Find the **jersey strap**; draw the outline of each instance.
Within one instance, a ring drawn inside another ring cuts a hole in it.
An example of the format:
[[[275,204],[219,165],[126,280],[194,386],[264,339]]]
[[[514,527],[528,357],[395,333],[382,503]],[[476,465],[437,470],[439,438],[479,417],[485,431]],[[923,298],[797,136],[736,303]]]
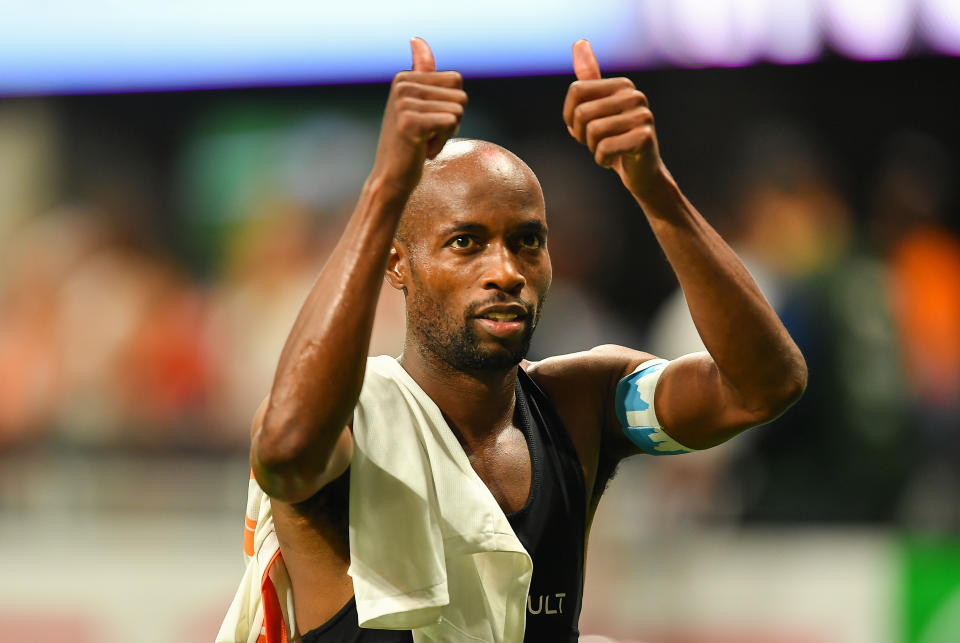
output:
[[[615,402],[616,415],[627,437],[644,452],[651,455],[674,455],[696,451],[682,445],[664,432],[657,418],[654,407],[654,393],[661,374],[669,362],[664,359],[653,359],[642,363],[629,375],[621,379],[617,386]]]

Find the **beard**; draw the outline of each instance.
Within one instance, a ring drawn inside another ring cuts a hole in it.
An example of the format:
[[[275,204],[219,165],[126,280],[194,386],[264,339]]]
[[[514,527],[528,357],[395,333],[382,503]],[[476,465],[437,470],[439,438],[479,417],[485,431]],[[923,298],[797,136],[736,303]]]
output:
[[[458,372],[483,372],[507,370],[516,366],[524,359],[529,349],[533,332],[539,320],[545,295],[540,297],[532,317],[527,317],[520,339],[501,343],[495,340],[483,343],[471,321],[482,308],[493,304],[520,303],[517,299],[502,295],[469,306],[460,319],[456,318],[436,300],[424,294],[424,288],[417,288],[416,294],[408,297],[407,305],[408,309],[407,322],[412,334],[416,337],[419,349]],[[529,305],[523,303],[529,310]]]

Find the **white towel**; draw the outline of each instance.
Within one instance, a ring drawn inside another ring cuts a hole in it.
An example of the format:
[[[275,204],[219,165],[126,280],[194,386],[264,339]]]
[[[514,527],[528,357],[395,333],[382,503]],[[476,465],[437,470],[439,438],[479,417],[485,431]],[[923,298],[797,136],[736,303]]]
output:
[[[415,641],[461,641],[518,642],[523,640],[526,601],[533,565],[493,496],[476,473],[435,403],[392,357],[382,356],[368,359],[367,372],[354,418],[355,451],[351,467],[350,537],[351,568],[361,626],[414,630]]]
[[[351,567],[359,621],[363,627],[412,630],[416,643],[480,641],[495,643],[519,643],[524,637],[526,599],[532,574],[532,560],[520,543],[495,499],[475,471],[437,406],[392,356],[368,358],[366,373],[353,424],[354,452],[351,467],[349,528]],[[286,573],[278,556],[272,566],[248,571],[233,603],[216,642],[256,643],[257,638],[240,638],[245,626],[236,626],[236,615],[250,614],[249,624],[265,631],[261,643],[275,641],[269,634],[279,617],[270,618],[271,609],[236,608],[238,603],[249,606],[250,599],[266,601],[267,596],[241,597],[255,591],[253,579]],[[274,601],[292,632],[292,603],[282,590]],[[261,509],[254,531],[254,543],[270,542],[259,535],[266,513]],[[263,494],[253,481],[250,492]]]

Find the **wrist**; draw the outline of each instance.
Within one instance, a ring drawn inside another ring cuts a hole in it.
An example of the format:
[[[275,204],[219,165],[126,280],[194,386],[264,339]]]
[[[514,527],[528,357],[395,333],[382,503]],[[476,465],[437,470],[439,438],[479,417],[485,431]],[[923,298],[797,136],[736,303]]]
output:
[[[401,187],[381,174],[375,171],[367,177],[362,189],[361,199],[366,200],[372,204],[376,209],[393,213],[398,216],[403,210],[413,190]]]
[[[642,188],[633,192],[634,197],[647,216],[662,219],[675,218],[677,214],[684,209],[685,200],[676,182],[664,164],[660,162],[656,171],[643,184]]]

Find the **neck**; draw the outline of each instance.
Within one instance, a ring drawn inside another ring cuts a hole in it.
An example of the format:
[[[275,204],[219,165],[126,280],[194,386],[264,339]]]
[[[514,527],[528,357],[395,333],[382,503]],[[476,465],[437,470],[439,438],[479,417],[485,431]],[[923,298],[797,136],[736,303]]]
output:
[[[407,344],[398,362],[438,406],[468,454],[477,446],[490,440],[494,440],[500,431],[511,425],[515,406],[516,366],[503,370],[468,372],[458,370],[436,357]]]

